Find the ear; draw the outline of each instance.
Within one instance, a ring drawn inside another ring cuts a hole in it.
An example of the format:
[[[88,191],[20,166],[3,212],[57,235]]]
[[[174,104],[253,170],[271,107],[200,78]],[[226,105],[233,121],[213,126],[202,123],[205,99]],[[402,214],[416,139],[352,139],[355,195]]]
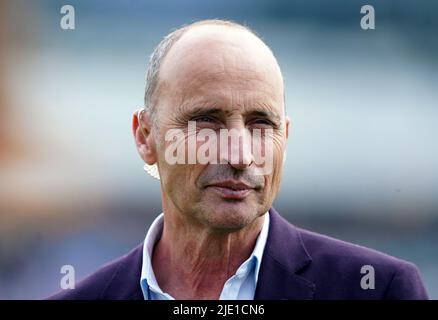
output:
[[[289,132],[290,118],[288,116],[285,117],[286,121],[286,139],[287,141],[289,136]]]
[[[148,164],[151,165],[155,164],[157,160],[156,153],[156,147],[154,138],[152,133],[151,135],[152,128],[150,116],[148,112],[136,110],[133,115],[132,125],[133,133],[137,149],[141,158]]]

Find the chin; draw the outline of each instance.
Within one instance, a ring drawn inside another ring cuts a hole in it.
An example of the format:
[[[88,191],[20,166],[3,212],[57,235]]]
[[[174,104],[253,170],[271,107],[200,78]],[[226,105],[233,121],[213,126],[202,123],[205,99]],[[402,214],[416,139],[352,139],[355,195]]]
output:
[[[258,215],[258,209],[255,205],[251,205],[244,202],[224,202],[213,206],[207,205],[202,214],[202,219],[206,225],[212,228],[220,230],[228,230],[230,231],[239,230],[245,227],[254,221]]]

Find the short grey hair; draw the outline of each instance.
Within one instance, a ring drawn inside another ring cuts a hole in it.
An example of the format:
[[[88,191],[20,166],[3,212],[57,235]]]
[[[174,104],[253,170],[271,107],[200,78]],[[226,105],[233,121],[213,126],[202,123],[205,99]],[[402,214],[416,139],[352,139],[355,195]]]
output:
[[[166,35],[154,50],[149,60],[147,69],[144,102],[144,109],[152,115],[155,113],[155,104],[154,96],[159,84],[159,72],[163,61],[167,54],[176,42],[190,29],[196,26],[205,25],[214,25],[234,27],[245,30],[256,36],[258,38],[263,41],[257,34],[248,27],[229,20],[209,19],[195,22],[181,27]]]

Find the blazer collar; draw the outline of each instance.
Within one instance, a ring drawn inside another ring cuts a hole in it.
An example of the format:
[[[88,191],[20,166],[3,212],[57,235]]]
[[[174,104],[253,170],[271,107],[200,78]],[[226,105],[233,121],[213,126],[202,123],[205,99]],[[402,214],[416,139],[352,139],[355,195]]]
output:
[[[270,208],[270,225],[268,237],[262,261],[254,299],[259,300],[267,299],[277,300],[281,300],[285,299],[290,300],[308,300],[314,298],[315,284],[300,275],[299,272],[309,265],[312,260],[303,243],[298,229],[282,218],[274,208]]]

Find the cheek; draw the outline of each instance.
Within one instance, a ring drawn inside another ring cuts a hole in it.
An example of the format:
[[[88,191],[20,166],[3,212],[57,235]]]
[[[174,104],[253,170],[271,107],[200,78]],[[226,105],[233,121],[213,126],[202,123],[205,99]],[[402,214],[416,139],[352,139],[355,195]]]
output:
[[[166,177],[166,184],[168,185],[168,189],[175,190],[179,190],[180,193],[184,194],[184,197],[191,198],[196,194],[199,189],[197,185],[197,179],[201,174],[203,169],[202,165],[177,164],[175,165],[167,165],[166,170],[167,170]]]
[[[197,184],[198,179],[202,172],[205,165],[193,164],[191,165],[185,165],[185,181],[183,187],[183,188],[187,188],[194,189],[194,188],[198,189]]]
[[[274,137],[272,146],[273,150],[273,160],[274,170],[277,171],[281,170],[281,169],[283,165],[284,154],[286,146],[286,140],[284,136],[283,135],[279,135]]]
[[[269,188],[271,192],[275,192],[278,190],[281,180],[281,176],[283,168],[285,146],[284,142],[283,137],[278,137],[273,139],[273,152],[272,173],[268,176],[267,180]]]
[[[170,140],[171,134],[166,137],[166,133],[160,132],[163,138],[157,150],[158,157],[160,164],[160,170],[165,190],[173,194],[185,194],[185,197],[190,198],[191,196],[196,194],[197,185],[196,184],[198,178],[207,165],[199,164],[187,164],[189,147],[187,140],[187,136],[183,134],[176,136],[174,140]],[[186,191],[190,189],[190,193]],[[197,148],[195,148],[196,153]]]

